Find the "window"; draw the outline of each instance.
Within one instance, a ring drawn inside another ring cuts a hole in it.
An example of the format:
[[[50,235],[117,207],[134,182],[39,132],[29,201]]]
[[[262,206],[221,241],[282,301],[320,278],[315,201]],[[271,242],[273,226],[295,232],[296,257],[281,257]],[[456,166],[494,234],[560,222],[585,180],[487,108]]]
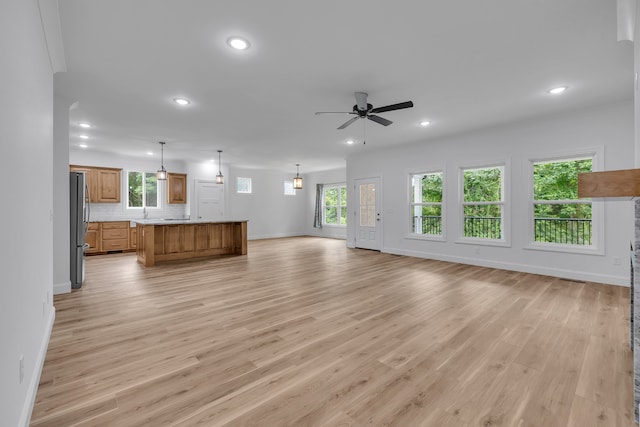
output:
[[[550,161],[535,161],[532,166],[533,184],[533,198],[532,202],[533,220],[533,241],[551,245],[567,245],[592,246],[593,236],[592,224],[593,216],[591,199],[578,199],[578,174],[592,171],[593,156],[589,157],[568,159],[557,159]]]
[[[251,194],[252,192],[251,178],[239,177],[237,177],[237,193]]]
[[[127,186],[128,190],[127,203],[127,208],[133,208],[158,207],[158,197],[156,173],[129,171],[127,175]]]
[[[346,184],[338,184],[336,185],[324,185],[323,190],[323,223],[329,225],[346,226],[347,222],[347,201]]]
[[[296,191],[293,186],[293,181],[284,181],[284,195],[295,195],[296,193]]]
[[[499,166],[485,168],[463,169],[463,201],[462,205],[463,213],[463,236],[469,238],[503,240],[504,236],[503,226],[504,220],[504,166]]]
[[[421,235],[442,236],[443,231],[442,211],[443,207],[442,203],[443,199],[443,172],[434,172],[432,173],[415,174],[410,176],[410,196],[411,234]]]

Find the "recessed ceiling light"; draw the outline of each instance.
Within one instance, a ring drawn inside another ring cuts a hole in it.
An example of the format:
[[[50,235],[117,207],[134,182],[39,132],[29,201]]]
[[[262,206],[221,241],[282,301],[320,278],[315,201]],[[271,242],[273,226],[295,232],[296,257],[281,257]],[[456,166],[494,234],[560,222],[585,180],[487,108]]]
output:
[[[248,49],[250,45],[248,41],[246,39],[239,37],[235,37],[235,36],[227,39],[227,44],[234,49],[239,50],[244,50]]]
[[[558,87],[553,88],[547,91],[549,92],[547,93],[555,95],[560,94],[566,91],[569,88],[566,86],[560,86]]]
[[[349,145],[353,145],[355,142],[356,141],[349,139],[351,140],[347,140],[346,143]]]
[[[146,153],[147,155],[152,156],[153,154],[154,153],[150,151]]]
[[[79,126],[83,128],[91,128],[91,125],[88,123],[79,123]]]
[[[78,147],[83,148],[88,148],[88,145],[83,143],[82,143],[78,145],[80,146]]]
[[[180,105],[184,106],[190,104],[190,101],[186,99],[182,98],[174,98],[174,102]]]
[[[85,135],[80,135],[79,137],[82,139],[89,139],[89,136]]]
[[[420,126],[421,126],[425,127],[430,125],[431,123],[430,121],[424,120],[419,122]]]

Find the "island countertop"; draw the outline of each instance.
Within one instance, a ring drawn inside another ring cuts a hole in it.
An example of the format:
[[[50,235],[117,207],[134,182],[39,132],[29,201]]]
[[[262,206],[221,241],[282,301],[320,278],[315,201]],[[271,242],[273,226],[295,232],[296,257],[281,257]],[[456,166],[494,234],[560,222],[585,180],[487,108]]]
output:
[[[207,221],[183,219],[164,220],[152,219],[145,220],[135,220],[137,232],[136,238],[137,242],[136,247],[137,260],[145,266],[153,266],[158,262],[224,255],[247,255],[247,220]]]
[[[238,219],[215,221],[205,220],[169,218],[171,219],[157,219],[135,219],[130,221],[137,224],[146,225],[166,225],[189,224],[216,224],[235,223],[239,223],[246,222],[249,220],[243,219]]]

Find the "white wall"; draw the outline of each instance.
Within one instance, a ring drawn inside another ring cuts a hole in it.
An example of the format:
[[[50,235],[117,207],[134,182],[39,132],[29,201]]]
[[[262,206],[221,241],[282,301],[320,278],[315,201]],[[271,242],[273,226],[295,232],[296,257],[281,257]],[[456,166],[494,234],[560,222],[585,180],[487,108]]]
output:
[[[53,225],[52,169],[53,161],[53,77],[36,0],[11,0],[0,2],[0,51],[2,55],[2,79],[0,83],[0,153],[1,162],[0,175],[4,207],[0,211],[0,221],[4,226],[0,252],[0,425],[5,426],[20,426],[28,424],[54,317],[52,301],[53,281]],[[19,381],[19,357],[24,355],[24,380]]]
[[[604,147],[604,170],[634,168],[633,103],[629,101],[509,125],[423,143],[401,146],[392,149],[366,152],[347,158],[347,171],[349,186],[353,185],[354,179],[377,176],[382,178],[383,251],[393,253],[551,275],[579,280],[587,280],[629,286],[629,243],[633,236],[633,210],[631,201],[608,201],[604,202],[605,220],[603,255],[585,255],[524,249],[528,242],[528,180],[526,165],[529,157],[553,155],[597,146]],[[445,218],[458,218],[459,167],[468,163],[500,161],[507,159],[511,165],[510,190],[511,200],[511,247],[497,247],[455,243],[459,235],[457,220],[446,221],[446,242],[407,239],[409,224],[408,211],[408,177],[410,172],[418,172],[436,168],[445,168]],[[348,224],[347,246],[355,245],[355,228]],[[356,196],[350,193],[348,200],[349,206],[356,208]],[[614,265],[615,257],[621,260],[620,265]]]
[[[306,175],[305,185],[307,189],[306,194],[306,209],[305,220],[306,234],[311,236],[346,239],[347,231],[346,227],[328,225],[324,224],[322,228],[317,228],[313,227],[315,211],[316,189],[316,184],[329,184],[346,183],[346,167],[338,169],[312,173]]]
[[[91,221],[121,220],[138,219],[143,218],[143,213],[141,209],[127,209],[126,190],[126,181],[127,171],[140,171],[155,172],[160,166],[160,159],[155,157],[144,158],[120,156],[88,150],[73,150],[69,154],[69,163],[76,165],[122,168],[121,183],[121,203],[92,203],[91,208]],[[160,182],[158,189],[160,197],[160,208],[147,208],[148,218],[181,218],[188,214],[188,205],[181,204],[177,205],[167,205],[166,200],[166,183]],[[165,159],[164,165],[168,172],[187,173],[187,169],[185,163],[181,161],[169,161]]]
[[[56,94],[54,98],[53,151],[53,208],[54,212],[53,243],[53,294],[71,293],[70,270],[70,213],[69,162],[69,111],[72,101]]]
[[[228,174],[225,178],[225,189],[227,199],[225,217],[229,219],[248,219],[248,236],[249,240],[304,235],[306,231],[305,225],[308,221],[305,217],[305,207],[306,193],[312,190],[305,183],[303,190],[297,190],[297,195],[284,195],[284,181],[293,179],[293,174],[278,171],[249,169],[241,169],[230,166]],[[252,194],[236,194],[236,180],[238,176],[252,178]]]

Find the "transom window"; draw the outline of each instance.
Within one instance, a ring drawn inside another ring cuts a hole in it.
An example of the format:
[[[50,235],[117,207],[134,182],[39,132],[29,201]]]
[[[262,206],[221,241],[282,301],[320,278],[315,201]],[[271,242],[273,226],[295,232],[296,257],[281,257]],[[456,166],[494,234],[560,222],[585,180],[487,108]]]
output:
[[[565,159],[533,162],[533,241],[553,245],[568,245],[591,246],[593,238],[592,223],[593,219],[592,204],[590,199],[578,199],[578,174],[592,172],[593,157]]]
[[[128,190],[127,195],[127,208],[133,208],[158,207],[158,194],[156,173],[132,171],[129,171],[127,175],[127,186]]]
[[[236,185],[236,189],[237,193],[251,194],[252,192],[252,183],[251,178],[243,177],[237,177]]]
[[[492,167],[463,169],[463,201],[462,205],[463,213],[463,236],[468,238],[502,240],[504,235],[503,227],[504,221],[504,166],[496,166]]]
[[[296,191],[293,185],[293,181],[284,181],[284,195],[295,195],[296,193]]]
[[[443,172],[415,174],[410,176],[410,202],[411,228],[410,233],[418,235],[423,235],[442,236],[443,230]]]
[[[347,226],[347,201],[346,184],[337,184],[335,185],[323,185],[323,223],[329,225]]]

